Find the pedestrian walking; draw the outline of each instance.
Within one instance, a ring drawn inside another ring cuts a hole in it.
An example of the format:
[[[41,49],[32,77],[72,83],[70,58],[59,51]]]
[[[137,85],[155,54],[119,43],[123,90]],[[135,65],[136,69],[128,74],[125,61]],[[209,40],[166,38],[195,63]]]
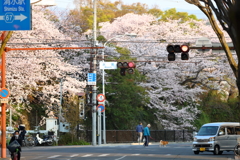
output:
[[[144,133],[145,143],[143,145],[144,147],[148,146],[149,142],[149,138],[151,137],[149,128],[152,126],[149,124],[148,123],[147,127],[144,128]]]
[[[136,130],[138,139],[136,140],[140,143],[142,141],[143,131],[144,130],[141,122],[140,122],[138,126],[137,124]]]

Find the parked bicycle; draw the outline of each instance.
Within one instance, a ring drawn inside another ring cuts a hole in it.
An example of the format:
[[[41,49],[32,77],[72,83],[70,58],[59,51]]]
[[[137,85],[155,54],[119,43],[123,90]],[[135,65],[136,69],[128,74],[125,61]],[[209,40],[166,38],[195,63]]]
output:
[[[29,148],[35,146],[35,141],[33,137],[31,136],[25,136],[24,140],[22,140],[22,146],[24,147],[28,147]]]

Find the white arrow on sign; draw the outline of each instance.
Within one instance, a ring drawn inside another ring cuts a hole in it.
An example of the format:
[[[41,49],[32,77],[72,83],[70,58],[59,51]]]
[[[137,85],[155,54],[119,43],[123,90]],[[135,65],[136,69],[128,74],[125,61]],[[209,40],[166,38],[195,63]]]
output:
[[[22,21],[26,19],[27,17],[21,14],[20,15],[16,15],[15,18],[15,20],[19,20]]]
[[[22,21],[26,19],[27,17],[25,15],[21,14],[19,15],[15,15],[15,19],[13,20],[18,20]],[[5,20],[4,17],[5,16],[0,16],[0,20]]]

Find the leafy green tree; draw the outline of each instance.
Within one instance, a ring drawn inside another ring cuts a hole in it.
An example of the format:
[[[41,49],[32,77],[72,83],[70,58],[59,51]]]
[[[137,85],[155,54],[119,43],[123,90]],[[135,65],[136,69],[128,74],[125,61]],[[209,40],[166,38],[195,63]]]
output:
[[[76,134],[76,130],[78,125],[80,124],[81,120],[79,116],[80,115],[79,106],[79,101],[78,96],[74,96],[76,95],[73,96],[68,98],[65,98],[65,100],[63,104],[63,113],[64,117],[69,124],[70,126],[70,132],[72,136],[72,142],[74,141],[74,137],[77,137],[75,136]]]
[[[105,93],[107,101],[106,104],[106,125],[107,129],[122,129],[120,130],[133,129],[139,122],[139,121],[153,124],[156,119],[153,115],[154,115],[155,110],[150,108],[146,106],[149,101],[148,93],[146,92],[146,88],[141,87],[140,84],[146,81],[146,77],[142,74],[135,68],[134,74],[128,74],[127,72],[125,76],[120,76],[120,69],[114,70],[105,70],[106,74],[105,79],[107,83],[105,85],[105,89],[106,93]],[[136,59],[129,56],[130,51],[125,48],[116,47],[116,49],[122,56],[118,58],[118,61],[133,61]],[[98,90],[102,91],[102,84],[103,83],[99,82]]]
[[[176,8],[174,8],[164,11],[160,20],[164,21],[173,20],[181,20],[181,22],[185,22],[191,20],[189,19],[198,20],[196,16],[192,14],[190,15],[186,12],[177,12]]]
[[[240,116],[238,116],[240,112],[238,109],[239,105],[238,100],[237,98],[231,98],[227,101],[225,101],[221,100],[221,95],[219,94],[215,91],[210,91],[201,95],[201,97],[202,101],[201,101],[199,109],[201,110],[201,112],[198,116],[198,117],[195,121],[195,126],[198,128],[200,128],[203,124],[213,122],[237,122],[240,120],[238,117]]]
[[[149,9],[147,13],[151,14],[157,18],[160,18],[162,16],[163,12],[163,11],[157,8],[157,6],[151,9]]]

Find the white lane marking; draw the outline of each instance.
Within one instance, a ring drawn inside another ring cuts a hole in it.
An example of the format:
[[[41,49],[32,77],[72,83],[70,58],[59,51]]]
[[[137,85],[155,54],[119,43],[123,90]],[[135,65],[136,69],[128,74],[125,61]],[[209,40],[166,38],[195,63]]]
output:
[[[141,154],[132,154],[133,156],[137,156]]]
[[[117,159],[114,160],[119,160],[125,158],[127,156],[124,156]]]
[[[79,155],[80,154],[75,154],[73,155],[69,156],[71,157],[75,157]]]
[[[81,157],[87,157],[92,156],[92,154],[88,154],[83,156]]]
[[[108,156],[110,154],[103,154],[99,155],[100,157],[104,156]]]
[[[55,158],[61,156],[59,155],[56,155],[52,156],[47,158]]]
[[[36,159],[40,159],[45,156],[40,156],[38,157],[33,158]],[[23,156],[22,158],[24,158]]]

